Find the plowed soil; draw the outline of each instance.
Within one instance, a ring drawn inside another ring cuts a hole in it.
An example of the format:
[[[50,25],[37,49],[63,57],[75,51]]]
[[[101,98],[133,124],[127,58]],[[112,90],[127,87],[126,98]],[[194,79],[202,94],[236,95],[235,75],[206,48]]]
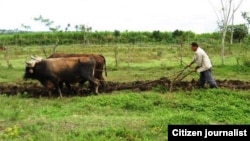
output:
[[[154,80],[141,81],[125,82],[108,82],[110,81],[105,82],[105,86],[104,87],[100,87],[99,90],[100,94],[105,94],[110,93],[113,91],[125,90],[140,91],[148,91],[158,87],[159,88],[163,88],[167,91],[171,90],[171,92],[178,90],[191,91],[198,88],[197,85],[198,84],[196,80],[186,81],[175,82],[175,83],[171,82],[171,80],[165,77],[162,77],[162,78]],[[34,97],[49,96],[48,94],[48,90],[45,89],[40,83],[33,81],[28,81],[30,82],[22,81],[24,82],[19,82],[14,84],[0,83],[0,94],[4,94],[9,96],[18,94],[21,95],[28,97]],[[230,89],[235,90],[239,89],[242,90],[250,90],[250,81],[230,80],[216,80],[219,87],[222,88]],[[87,83],[83,86],[73,85],[72,87],[72,91],[70,91],[64,86],[62,90],[63,96],[72,96],[77,95],[86,96],[91,94]],[[58,96],[57,92],[54,91],[52,92],[53,96],[59,97]]]

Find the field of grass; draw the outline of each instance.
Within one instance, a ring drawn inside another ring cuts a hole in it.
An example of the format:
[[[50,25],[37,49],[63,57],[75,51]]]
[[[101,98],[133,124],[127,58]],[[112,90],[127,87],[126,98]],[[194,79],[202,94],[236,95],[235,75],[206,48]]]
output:
[[[182,50],[183,66],[181,66],[180,59],[180,50],[179,46],[173,45],[149,45],[93,45],[88,47],[84,47],[80,45],[59,46],[56,51],[64,53],[93,53],[102,54],[106,57],[108,76],[105,80],[112,81],[127,81],[136,80],[155,79],[163,76],[168,77],[174,76],[176,72],[184,68],[185,65],[189,63],[192,58],[193,54],[188,45],[184,46]],[[250,80],[250,67],[243,66],[241,59],[237,65],[236,57],[247,56],[247,50],[236,46],[237,47],[226,48],[225,53],[225,64],[223,67],[221,64],[220,49],[219,47],[214,48],[210,47],[211,48],[206,47],[204,48],[208,53],[211,59],[214,66],[213,71],[215,79],[229,79]],[[0,82],[9,82],[22,81],[22,77],[24,72],[25,62],[29,59],[31,55],[37,55],[41,56],[45,58],[42,48],[44,48],[40,46],[16,47],[9,47],[9,61],[13,68],[8,68],[6,61],[5,52],[2,52],[0,63],[0,69],[4,71],[0,75]],[[44,47],[46,51],[48,57],[52,52],[52,46],[47,46],[49,47]],[[188,79],[198,78],[198,75],[194,73],[187,78]],[[117,60],[118,64],[116,66],[115,51],[116,46],[117,48]]]
[[[114,141],[159,141],[166,140],[168,124],[250,124],[250,96],[249,91],[245,91],[221,89],[211,89],[187,91],[166,92],[162,93],[157,88],[150,91],[144,92],[137,92],[124,90],[100,95],[83,97],[79,96],[67,97],[60,99],[43,97],[41,98],[28,98],[24,95],[18,94],[14,96],[0,95],[0,140],[7,141],[17,141],[21,140],[34,141],[83,141],[87,140],[105,141],[109,140]],[[175,76],[177,71],[181,70],[186,65],[180,66],[180,51],[177,45],[108,45],[83,47],[79,45],[70,45],[68,46],[59,46],[56,52],[73,53],[94,53],[103,54],[106,58],[108,72],[107,81],[120,81],[150,80],[157,79],[164,76],[169,77]],[[220,48],[204,48],[208,53],[214,65],[213,74],[216,79],[229,79],[246,81],[250,81],[250,67],[244,66],[241,61],[237,66],[236,58],[243,49],[235,48],[226,49],[225,65],[221,66],[220,55]],[[0,64],[0,82],[14,83],[23,81],[22,78],[26,61],[30,55],[38,55],[45,57],[40,46],[18,47],[9,47],[9,61],[12,67],[8,69],[6,61],[5,52],[2,52]],[[184,64],[189,63],[193,54],[188,46],[184,46],[182,54]],[[198,75],[194,73],[184,79],[188,80],[198,79]],[[46,51],[49,55],[52,51],[51,47],[46,47]],[[116,65],[115,56],[115,49],[117,46],[117,59],[118,65]]]
[[[167,136],[167,124],[250,124],[250,117],[249,102],[250,98],[249,91],[240,91],[236,92],[227,90],[196,90],[191,92],[181,92],[161,94],[156,91],[137,93],[129,91],[121,91],[110,94],[104,94],[99,96],[79,97],[64,98],[59,100],[55,99],[42,98],[38,99],[32,98],[27,99],[20,96],[7,97],[3,95],[0,98],[1,102],[0,121],[0,139],[13,141],[24,140],[44,141],[51,140],[57,141],[80,140],[115,140],[132,140],[136,141],[147,140],[147,141],[164,140]]]

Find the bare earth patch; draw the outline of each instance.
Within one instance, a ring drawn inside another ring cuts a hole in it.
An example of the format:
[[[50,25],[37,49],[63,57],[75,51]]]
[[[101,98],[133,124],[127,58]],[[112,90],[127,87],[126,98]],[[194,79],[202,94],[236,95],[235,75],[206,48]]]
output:
[[[140,91],[148,91],[158,86],[166,88],[166,90],[169,90],[172,86],[171,91],[182,90],[186,91],[190,91],[194,89],[197,89],[197,80],[186,81],[182,81],[176,82],[171,86],[171,80],[166,77],[164,77],[154,80],[137,81],[129,82],[116,82],[108,81],[105,83],[105,87],[100,87],[99,92],[100,90],[100,94],[105,94],[110,93],[113,91],[125,90]],[[11,95],[24,94],[28,96],[29,97],[33,97],[48,96],[48,91],[44,89],[44,87],[38,83],[32,82],[21,82],[14,84],[0,83],[0,93],[2,94]],[[221,88],[225,88],[235,90],[239,89],[242,90],[250,90],[250,82],[248,81],[232,80],[216,80],[219,87]],[[76,94],[79,95],[85,96],[89,95],[89,91],[85,84],[85,86],[84,87],[80,87],[76,85],[75,85],[73,86],[72,87],[74,92],[70,95],[67,89],[68,88],[63,88],[64,97],[65,96],[72,96]],[[57,96],[56,92],[54,92],[54,95]]]

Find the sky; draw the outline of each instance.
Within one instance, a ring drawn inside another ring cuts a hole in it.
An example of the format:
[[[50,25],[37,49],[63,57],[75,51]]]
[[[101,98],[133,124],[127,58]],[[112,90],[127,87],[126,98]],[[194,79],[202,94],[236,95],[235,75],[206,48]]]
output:
[[[171,32],[175,30],[192,31],[196,33],[210,33],[218,30],[217,23],[218,19],[217,15],[221,6],[220,0],[0,0],[1,9],[0,10],[0,29],[22,29],[22,24],[30,26],[32,31],[43,31],[49,29],[39,22],[34,20],[35,17],[43,16],[43,18],[47,18],[55,22],[52,26],[60,25],[63,31],[68,24],[70,24],[70,30],[75,30],[75,25],[83,24],[92,28],[92,31],[112,31],[116,30],[123,31],[127,30],[130,31],[155,31],[153,30],[167,31]],[[241,17],[241,12],[250,12],[250,0],[244,0],[235,14],[235,24],[239,24],[247,22]],[[233,0],[236,6],[240,0]]]

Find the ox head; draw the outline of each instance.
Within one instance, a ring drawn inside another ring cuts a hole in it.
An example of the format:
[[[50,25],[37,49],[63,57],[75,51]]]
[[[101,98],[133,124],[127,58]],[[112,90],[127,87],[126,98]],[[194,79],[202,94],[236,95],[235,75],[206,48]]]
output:
[[[31,56],[31,60],[27,61],[26,62],[25,72],[23,77],[24,79],[33,78],[34,76],[34,68],[38,62],[42,61],[42,57],[36,56]]]

